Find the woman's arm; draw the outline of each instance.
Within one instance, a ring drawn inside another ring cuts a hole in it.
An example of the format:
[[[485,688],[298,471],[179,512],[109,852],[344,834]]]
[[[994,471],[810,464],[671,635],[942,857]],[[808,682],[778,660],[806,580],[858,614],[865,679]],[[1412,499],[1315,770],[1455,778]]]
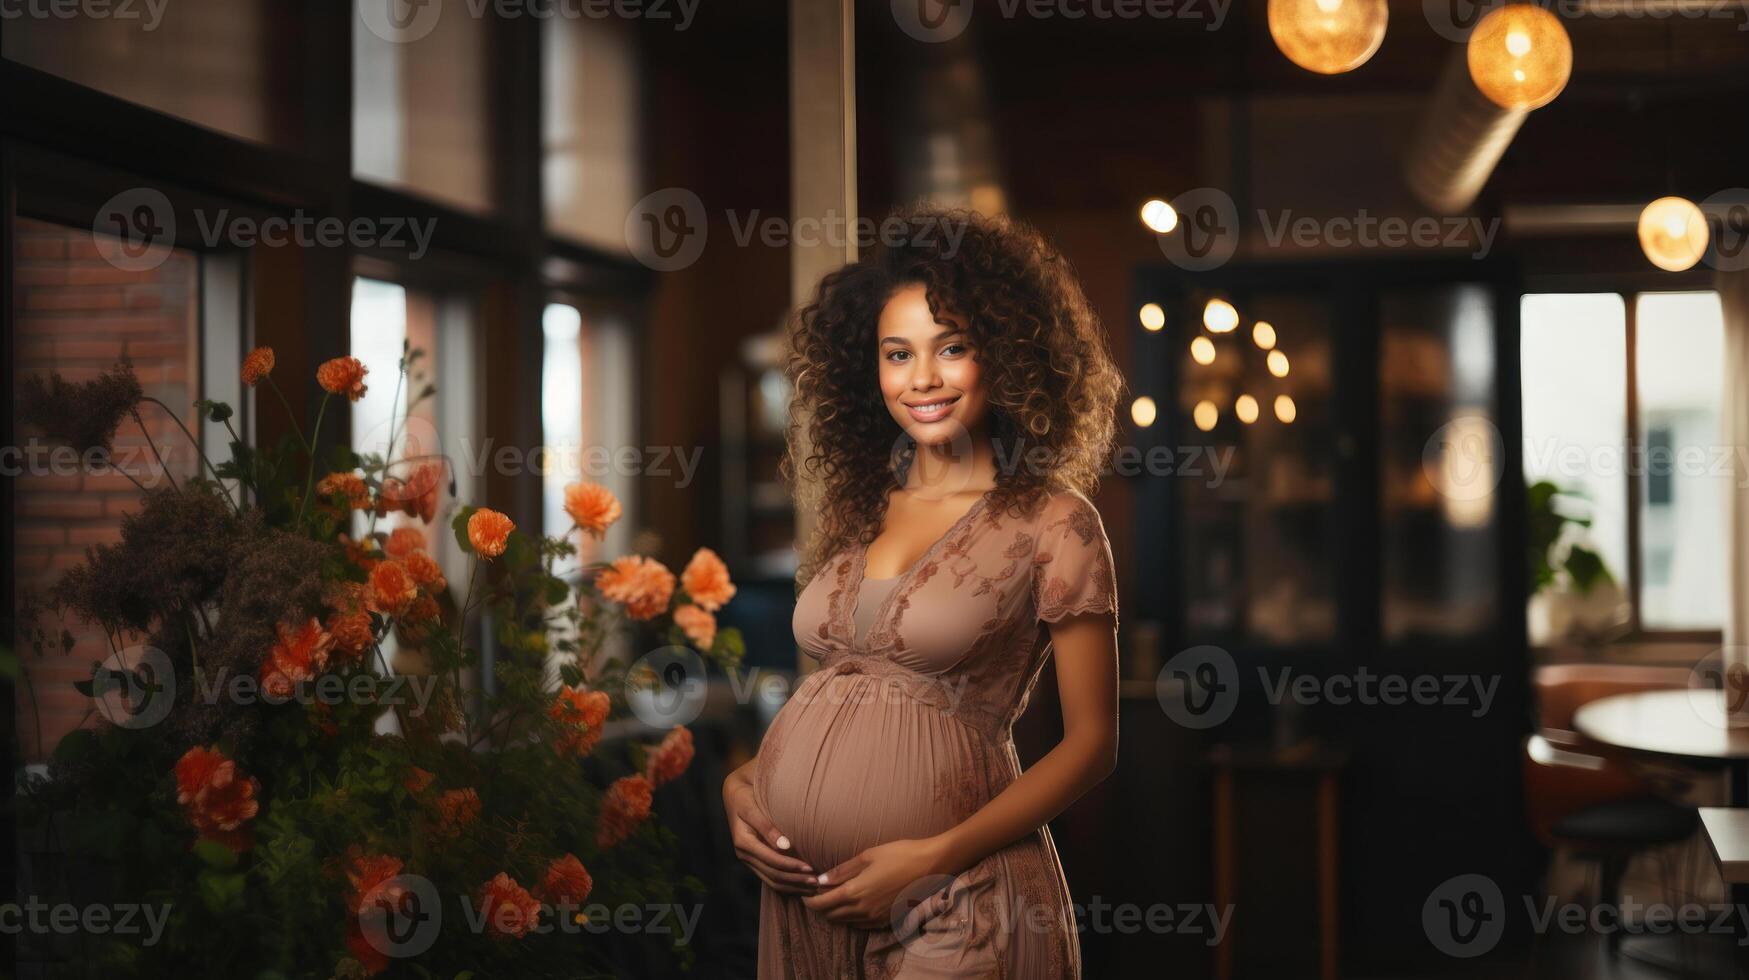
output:
[[[930,874],[956,874],[1045,824],[1113,771],[1117,755],[1117,659],[1114,617],[1108,613],[1070,616],[1050,626],[1065,731],[1061,742],[975,814],[944,833],[926,839],[894,841],[871,848],[820,876],[824,891],[803,901],[823,913],[831,920],[870,927],[889,926],[893,904],[904,889]]]

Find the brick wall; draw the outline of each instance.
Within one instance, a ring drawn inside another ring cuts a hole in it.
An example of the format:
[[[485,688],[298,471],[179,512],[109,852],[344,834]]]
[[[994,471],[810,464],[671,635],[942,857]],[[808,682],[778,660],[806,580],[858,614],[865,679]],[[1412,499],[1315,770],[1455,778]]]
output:
[[[145,271],[122,270],[103,259],[92,231],[21,219],[16,223],[14,340],[16,380],[57,371],[69,381],[89,380],[124,356],[130,357],[147,393],[172,406],[187,420],[199,391],[198,257],[175,250],[161,266]],[[118,540],[120,517],[138,507],[138,491],[127,478],[113,472],[55,472],[26,463],[26,473],[17,477],[13,519],[16,527],[15,579],[19,594],[46,591],[64,570],[80,562],[87,546]],[[92,717],[92,703],[70,685],[90,676],[92,663],[108,654],[109,645],[99,629],[71,618],[64,624],[78,640],[71,654],[37,658],[28,650],[18,651],[31,684],[17,686],[19,741],[25,760],[37,761],[49,754],[61,736]],[[146,405],[140,414],[152,439],[166,456],[167,469],[179,481],[195,473],[199,460],[176,425],[155,406]],[[128,420],[116,439],[116,459],[147,486],[163,481],[138,427]],[[19,444],[29,448],[33,434],[20,425]]]

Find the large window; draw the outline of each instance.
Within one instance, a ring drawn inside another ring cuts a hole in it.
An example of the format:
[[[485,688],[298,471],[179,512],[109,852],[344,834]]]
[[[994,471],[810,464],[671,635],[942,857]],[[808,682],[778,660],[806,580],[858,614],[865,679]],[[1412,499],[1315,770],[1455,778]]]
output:
[[[586,534],[576,540],[583,563],[629,550],[636,522],[636,469],[626,463],[636,432],[630,410],[634,359],[628,331],[620,320],[608,314],[588,315],[568,303],[551,303],[543,313],[542,442],[543,517],[547,534],[559,534],[573,523],[564,510],[564,488],[572,482],[589,481],[604,485],[619,498],[625,513],[600,543]]]
[[[1726,615],[1725,558],[1721,534],[1726,491],[1734,463],[1721,435],[1723,340],[1722,310],[1716,292],[1531,294],[1522,298],[1522,358],[1526,480],[1550,482],[1561,492],[1553,507],[1558,514],[1590,523],[1568,522],[1554,548],[1557,568],[1574,546],[1596,555],[1620,591],[1624,627],[1632,633],[1712,635],[1721,630]],[[1581,580],[1595,582],[1581,563],[1577,577],[1562,567],[1552,592],[1594,594]],[[1532,616],[1533,639],[1548,640],[1561,626]],[[1584,615],[1606,616],[1594,607]]]

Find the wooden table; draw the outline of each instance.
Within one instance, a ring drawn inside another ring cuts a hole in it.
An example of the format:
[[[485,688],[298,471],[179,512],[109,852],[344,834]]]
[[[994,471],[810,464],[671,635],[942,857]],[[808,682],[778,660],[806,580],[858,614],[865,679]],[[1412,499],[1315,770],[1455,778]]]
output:
[[[1725,766],[1729,773],[1729,811],[1749,815],[1749,784],[1749,727],[1728,727],[1724,691],[1705,689],[1641,691],[1600,699],[1582,706],[1574,715],[1574,727],[1586,737],[1605,746],[1649,758],[1678,763]],[[1731,902],[1741,907],[1749,904],[1749,875],[1737,881],[1726,877]],[[1734,948],[1738,976],[1749,976],[1749,949],[1739,942]],[[1712,822],[1705,827],[1712,837]],[[1721,860],[1721,875],[1727,869]]]
[[[1724,693],[1716,689],[1646,691],[1612,696],[1583,705],[1574,715],[1574,724],[1580,734],[1600,744],[1631,753],[1676,762],[1724,765],[1730,773],[1730,802],[1732,807],[1749,807],[1749,727],[1727,727]]]

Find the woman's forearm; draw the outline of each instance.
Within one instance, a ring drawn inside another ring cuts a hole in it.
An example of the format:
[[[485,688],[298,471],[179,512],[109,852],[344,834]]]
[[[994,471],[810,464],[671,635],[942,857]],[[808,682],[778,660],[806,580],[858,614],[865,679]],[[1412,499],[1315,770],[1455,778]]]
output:
[[[939,871],[955,875],[1003,847],[1041,827],[1109,775],[1116,766],[1116,736],[1088,734],[1077,737],[1071,734],[972,816],[931,841],[939,849]]]

